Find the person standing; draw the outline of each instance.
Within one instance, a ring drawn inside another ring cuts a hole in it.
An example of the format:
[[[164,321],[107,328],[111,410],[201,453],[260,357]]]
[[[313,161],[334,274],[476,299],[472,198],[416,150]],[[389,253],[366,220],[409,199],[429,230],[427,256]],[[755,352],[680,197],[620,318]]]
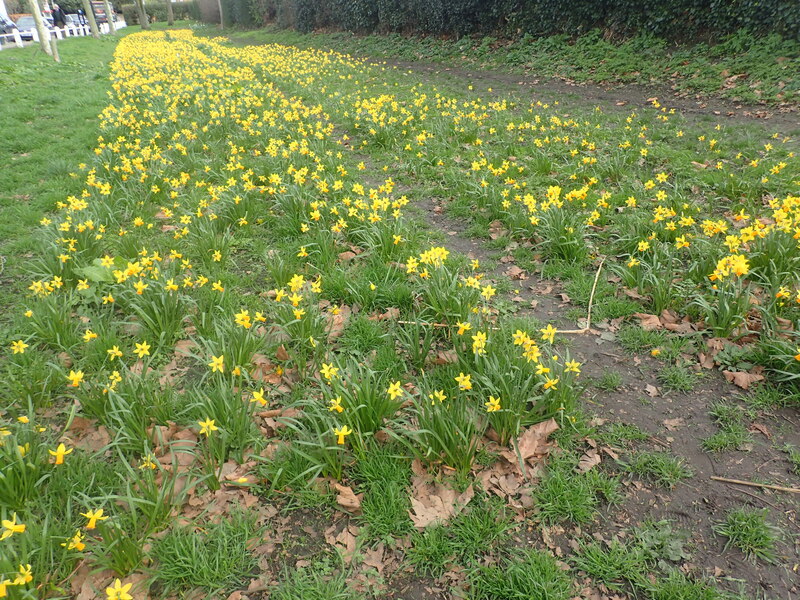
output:
[[[63,29],[66,25],[66,15],[59,5],[54,3],[52,8],[52,12],[51,14],[53,21],[54,26]]]

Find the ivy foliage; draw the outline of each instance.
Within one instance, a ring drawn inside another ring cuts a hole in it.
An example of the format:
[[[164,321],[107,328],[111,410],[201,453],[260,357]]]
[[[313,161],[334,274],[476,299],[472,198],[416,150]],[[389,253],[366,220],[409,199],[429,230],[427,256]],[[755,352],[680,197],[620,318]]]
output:
[[[744,29],[756,34],[778,33],[787,38],[800,39],[800,3],[796,0],[223,0],[231,24],[249,27],[271,23],[305,32],[317,29],[333,29],[365,34],[393,32],[461,36],[475,34],[489,34],[513,37],[526,34],[537,36],[560,34],[575,36],[599,28],[608,36],[624,38],[639,34],[648,34],[673,41],[708,40]]]

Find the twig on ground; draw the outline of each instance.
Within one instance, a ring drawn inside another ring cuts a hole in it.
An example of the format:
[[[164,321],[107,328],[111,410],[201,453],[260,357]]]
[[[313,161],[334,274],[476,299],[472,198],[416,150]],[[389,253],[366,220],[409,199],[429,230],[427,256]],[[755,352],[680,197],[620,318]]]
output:
[[[585,327],[581,329],[569,330],[563,330],[557,332],[560,334],[583,334],[589,332],[591,327],[591,318],[594,298],[597,285],[602,268],[605,261],[605,257],[603,257],[598,266],[590,295],[588,306],[588,312]]]
[[[746,481],[715,476],[711,476],[710,479],[721,482],[761,488],[771,489],[784,492],[800,494],[800,488],[794,488]]]

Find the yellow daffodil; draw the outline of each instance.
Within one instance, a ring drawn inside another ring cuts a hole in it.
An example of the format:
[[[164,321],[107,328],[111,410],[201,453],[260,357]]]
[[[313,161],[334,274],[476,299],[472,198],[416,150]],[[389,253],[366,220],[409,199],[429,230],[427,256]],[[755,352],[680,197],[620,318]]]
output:
[[[262,388],[257,391],[252,392],[252,396],[249,402],[255,402],[259,403],[262,407],[267,405],[267,401],[264,397],[264,389]]]
[[[140,359],[150,355],[150,345],[145,341],[135,344],[134,354],[136,354]]]
[[[389,389],[388,387],[387,393],[391,400],[395,400],[402,395],[401,384],[400,380],[390,384]]]
[[[73,452],[74,448],[67,449],[64,443],[60,443],[55,451],[51,450],[48,450],[48,454],[55,457],[54,465],[60,465],[64,463],[64,457],[69,454]]]
[[[21,354],[25,352],[25,349],[30,346],[24,342],[25,341],[20,339],[11,343],[11,348],[14,354]]]
[[[78,371],[70,370],[69,376],[67,374],[67,379],[69,380],[72,387],[78,387],[83,380],[84,379],[84,375],[83,371],[79,370]]]
[[[329,412],[336,412],[341,413],[344,409],[341,404],[342,400],[341,396],[336,397],[329,400]]]
[[[15,534],[19,534],[24,533],[26,529],[26,525],[21,523],[17,523],[17,514],[13,512],[11,520],[5,520],[0,521],[0,525],[2,525],[2,533],[0,533],[0,541],[4,540]]]
[[[541,334],[542,334],[541,339],[542,341],[546,341],[551,344],[555,343],[554,342],[554,338],[558,330],[549,323],[546,327],[540,330]]]
[[[211,367],[212,372],[217,372],[224,373],[224,354],[217,357],[212,355],[212,359],[208,366]]]
[[[462,371],[458,376],[454,378],[459,385],[459,389],[466,391],[472,389],[471,375],[469,374],[465,375]]]
[[[68,550],[72,550],[83,551],[86,545],[83,541],[83,535],[80,530],[76,530],[75,534],[68,541],[61,544],[62,547],[66,547]]]
[[[218,427],[215,426],[215,420],[208,418],[203,421],[198,421],[198,425],[200,426],[200,435],[206,435],[208,438],[212,432],[218,430]]]
[[[81,513],[81,516],[87,517],[88,522],[85,529],[91,530],[95,529],[98,521],[102,521],[108,519],[108,516],[104,516],[104,509],[93,510],[95,511],[90,510],[85,513]]]
[[[133,600],[133,596],[129,592],[132,586],[132,583],[130,583],[123,585],[120,579],[116,579],[113,585],[107,588],[106,587],[107,600]]]
[[[337,436],[337,445],[344,445],[345,441],[345,437],[353,433],[353,431],[346,425],[339,428],[334,428],[334,435]]]

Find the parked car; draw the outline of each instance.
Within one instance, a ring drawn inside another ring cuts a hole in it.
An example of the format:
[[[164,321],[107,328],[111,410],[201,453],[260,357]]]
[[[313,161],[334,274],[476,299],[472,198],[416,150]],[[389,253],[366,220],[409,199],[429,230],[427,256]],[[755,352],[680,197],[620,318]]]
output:
[[[68,27],[72,27],[76,28],[82,26],[81,20],[79,15],[75,14],[66,14],[66,21],[65,25]]]
[[[20,37],[24,40],[33,40],[33,32],[36,28],[36,24],[33,15],[26,15],[21,17],[17,20],[16,25],[20,33]],[[52,21],[44,17],[45,26],[49,29],[53,29]]]
[[[17,27],[13,21],[0,17],[0,34],[11,34]]]

